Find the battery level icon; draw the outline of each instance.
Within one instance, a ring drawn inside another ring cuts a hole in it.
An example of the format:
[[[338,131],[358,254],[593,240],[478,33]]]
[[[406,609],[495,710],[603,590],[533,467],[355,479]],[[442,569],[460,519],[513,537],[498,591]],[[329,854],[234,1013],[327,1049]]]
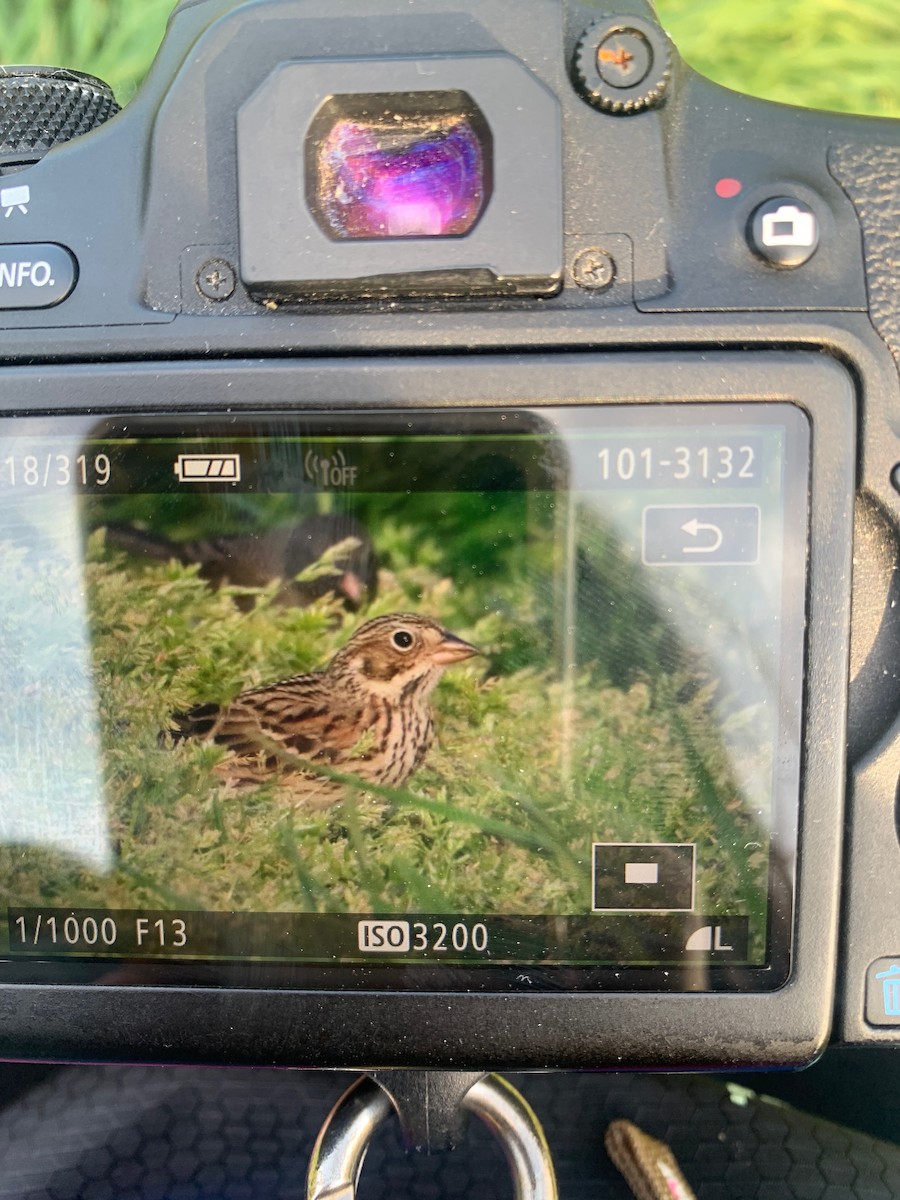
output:
[[[179,454],[174,465],[174,471],[180,483],[193,483],[214,481],[237,483],[241,478],[241,463],[239,454]]]

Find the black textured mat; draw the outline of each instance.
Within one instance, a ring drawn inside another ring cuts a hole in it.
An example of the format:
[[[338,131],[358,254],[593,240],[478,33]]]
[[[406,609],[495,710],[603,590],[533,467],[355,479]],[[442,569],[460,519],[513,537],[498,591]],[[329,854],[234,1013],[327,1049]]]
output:
[[[354,1076],[321,1072],[180,1068],[60,1067],[0,1112],[0,1196],[5,1200],[268,1200],[303,1197],[307,1158],[321,1123]],[[702,1076],[569,1074],[510,1075],[533,1106],[545,1127],[556,1164],[561,1200],[626,1200],[629,1194],[602,1149],[602,1133],[612,1118],[626,1117],[670,1144],[699,1200],[852,1200],[889,1200],[900,1195],[900,1148],[803,1113],[737,1085]],[[395,1200],[408,1195],[420,1200],[511,1200],[513,1191],[501,1153],[486,1129],[473,1120],[466,1145],[448,1155],[407,1158],[391,1125],[375,1139],[362,1173],[359,1200]]]

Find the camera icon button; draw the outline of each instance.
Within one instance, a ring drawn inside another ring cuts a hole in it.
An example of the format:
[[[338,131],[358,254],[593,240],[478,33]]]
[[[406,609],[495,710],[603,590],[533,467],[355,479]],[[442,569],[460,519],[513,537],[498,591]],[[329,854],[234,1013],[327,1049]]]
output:
[[[780,196],[771,199],[758,206],[751,216],[747,231],[747,238],[751,249],[771,266],[790,269],[803,265],[814,255],[819,243],[819,221],[814,211],[808,204],[793,197]]]

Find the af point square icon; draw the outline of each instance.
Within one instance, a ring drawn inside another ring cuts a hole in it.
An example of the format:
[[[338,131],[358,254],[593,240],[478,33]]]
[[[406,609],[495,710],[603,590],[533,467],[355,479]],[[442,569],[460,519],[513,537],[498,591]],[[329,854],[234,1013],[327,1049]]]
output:
[[[679,844],[661,843],[593,843],[592,912],[667,912],[692,911],[694,907],[696,871],[696,846],[692,843]]]

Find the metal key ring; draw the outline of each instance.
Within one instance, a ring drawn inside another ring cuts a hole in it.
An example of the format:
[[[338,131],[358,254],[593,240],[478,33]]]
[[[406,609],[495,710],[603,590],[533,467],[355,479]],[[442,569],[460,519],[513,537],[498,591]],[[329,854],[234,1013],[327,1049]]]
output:
[[[320,1131],[311,1158],[307,1179],[306,1200],[355,1200],[357,1184],[372,1137],[392,1112],[392,1104],[387,1094],[371,1079],[363,1077],[352,1086],[337,1103]],[[501,1144],[512,1174],[516,1200],[557,1200],[558,1195],[554,1169],[545,1136],[535,1114],[519,1092],[499,1076],[493,1075],[476,1082],[463,1099],[463,1107],[483,1120]]]

